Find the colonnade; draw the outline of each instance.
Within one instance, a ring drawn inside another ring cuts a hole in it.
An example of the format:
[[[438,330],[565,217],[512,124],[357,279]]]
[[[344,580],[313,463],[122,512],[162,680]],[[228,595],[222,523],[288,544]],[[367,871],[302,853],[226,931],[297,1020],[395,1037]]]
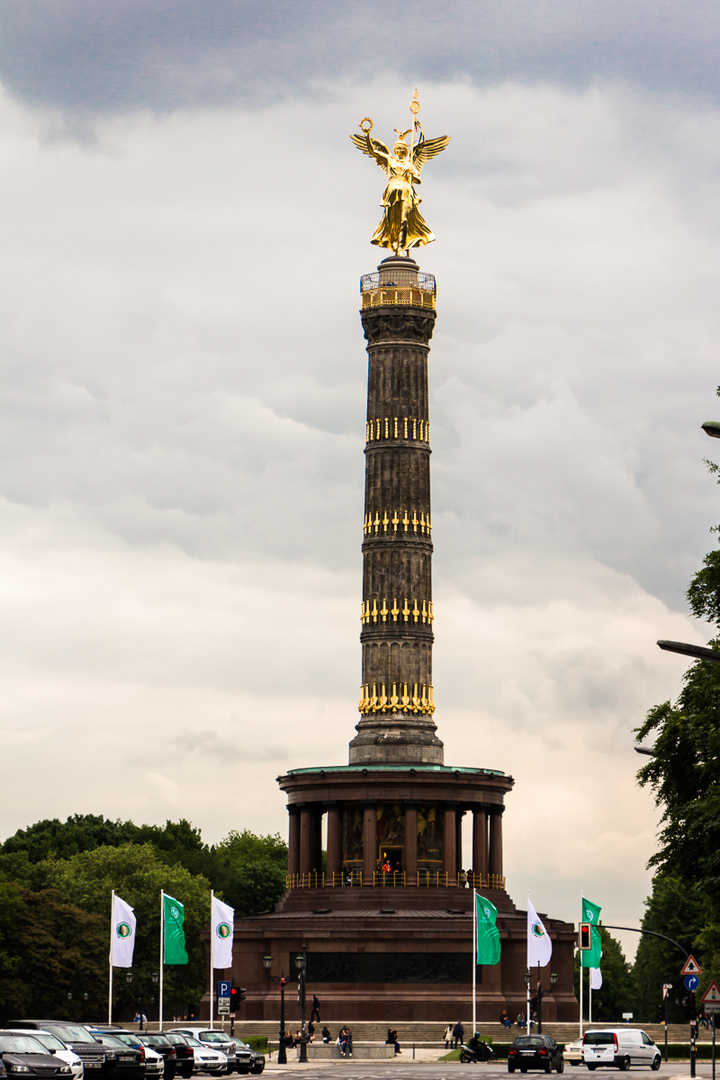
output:
[[[342,873],[345,860],[343,850],[343,809],[362,810],[362,860],[363,880],[371,882],[378,863],[377,820],[377,802],[368,801],[360,804],[326,803],[293,804],[289,808],[289,876],[310,875],[321,871],[323,819],[326,815],[326,881],[331,882]],[[442,839],[442,873],[453,880],[462,869],[471,869],[477,878],[485,880],[503,878],[502,821],[503,805],[466,808],[459,804],[448,803],[437,807]],[[406,803],[404,807],[403,868],[408,884],[415,883],[418,869],[418,804]],[[472,817],[472,867],[463,867],[463,817],[469,813]]]

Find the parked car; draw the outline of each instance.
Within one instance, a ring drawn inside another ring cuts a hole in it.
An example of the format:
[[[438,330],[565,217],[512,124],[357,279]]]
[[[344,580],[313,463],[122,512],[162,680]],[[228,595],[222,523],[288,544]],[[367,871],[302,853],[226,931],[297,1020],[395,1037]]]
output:
[[[566,1044],[563,1053],[563,1057],[566,1064],[578,1065],[583,1062],[582,1047],[582,1037]]]
[[[554,1069],[559,1073],[564,1071],[564,1064],[563,1055],[561,1049],[549,1035],[531,1034],[518,1036],[514,1041],[508,1052],[508,1072],[512,1073],[518,1070],[523,1073],[529,1070],[540,1070],[549,1073]]]
[[[192,1075],[194,1067],[194,1053],[185,1036],[180,1032],[173,1030],[162,1033],[176,1050],[176,1070],[184,1080],[188,1080]]]
[[[656,1071],[660,1068],[661,1056],[659,1049],[650,1037],[643,1030],[624,1027],[587,1030],[583,1037],[583,1059],[589,1070],[593,1070],[600,1066],[616,1067],[625,1071],[633,1065],[645,1065]]]
[[[231,1064],[234,1063],[237,1040],[221,1029],[213,1029],[197,1026],[174,1029],[187,1036],[191,1036],[207,1047],[219,1050],[227,1056]]]
[[[40,1042],[31,1035],[21,1034],[14,1031],[0,1031],[0,1054],[9,1077],[21,1076],[26,1080],[30,1077],[44,1078],[57,1077],[61,1080],[70,1080],[72,1073],[70,1065],[46,1051]]]
[[[164,1034],[147,1032],[143,1032],[141,1037],[144,1045],[149,1046],[163,1057],[164,1063],[164,1080],[174,1080],[177,1068],[177,1056],[176,1049]]]
[[[124,1043],[117,1035],[98,1032],[93,1032],[93,1037],[104,1046],[114,1050],[116,1057],[116,1080],[145,1080],[146,1074],[146,1064],[144,1048],[140,1048]]]
[[[253,1049],[242,1040],[236,1037],[236,1066],[238,1073],[244,1073],[261,1074],[265,1067],[266,1060],[264,1054]],[[248,1056],[249,1058],[249,1070],[248,1067]]]
[[[126,1030],[114,1027],[103,1027],[99,1025],[90,1029],[95,1034],[106,1034],[124,1044],[140,1051],[146,1070],[145,1075],[147,1080],[160,1080],[164,1074],[164,1060],[161,1054],[144,1042],[144,1033]]]
[[[50,1032],[30,1029],[13,1029],[19,1033],[31,1035],[43,1046],[45,1052],[53,1054],[70,1066],[73,1076],[73,1080],[83,1080],[84,1069],[82,1059],[60,1039]]]
[[[54,1034],[82,1058],[86,1080],[108,1080],[116,1074],[116,1051],[109,1047],[103,1047],[83,1025],[65,1021],[29,1019],[7,1021],[5,1029],[41,1030]]]
[[[232,1068],[227,1055],[220,1050],[206,1046],[191,1035],[185,1034],[186,1038],[193,1049],[195,1065],[195,1072],[206,1072],[218,1075],[231,1072]]]

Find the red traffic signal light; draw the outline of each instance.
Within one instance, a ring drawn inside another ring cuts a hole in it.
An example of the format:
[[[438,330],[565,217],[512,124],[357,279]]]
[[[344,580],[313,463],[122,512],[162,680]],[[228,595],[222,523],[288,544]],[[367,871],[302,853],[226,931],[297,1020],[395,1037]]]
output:
[[[579,947],[581,951],[588,950],[592,947],[592,925],[588,923],[581,923],[579,929]]]

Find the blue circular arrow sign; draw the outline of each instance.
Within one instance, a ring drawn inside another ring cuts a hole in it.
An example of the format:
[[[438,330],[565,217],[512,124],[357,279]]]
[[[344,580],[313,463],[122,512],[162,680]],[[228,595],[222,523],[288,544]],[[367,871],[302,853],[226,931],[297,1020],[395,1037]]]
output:
[[[692,992],[696,991],[699,986],[699,979],[697,975],[691,974],[685,976],[684,984],[687,989]]]

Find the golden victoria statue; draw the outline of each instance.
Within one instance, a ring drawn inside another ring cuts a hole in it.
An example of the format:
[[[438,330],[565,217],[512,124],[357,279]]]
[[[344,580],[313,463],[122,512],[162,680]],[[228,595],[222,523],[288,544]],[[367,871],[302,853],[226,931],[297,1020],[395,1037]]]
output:
[[[420,107],[416,90],[410,108],[413,114],[413,126],[405,132],[395,129],[398,138],[391,152],[384,143],[369,136],[374,123],[367,116],[360,123],[362,134],[350,135],[351,139],[362,152],[373,158],[386,174],[388,181],[383,195],[384,217],[371,239],[373,244],[399,252],[415,246],[427,244],[435,239],[419,210],[420,200],[414,187],[421,182],[420,173],[424,164],[444,150],[450,140],[450,135],[426,140],[417,116]],[[409,146],[405,140],[409,134],[411,138]]]

